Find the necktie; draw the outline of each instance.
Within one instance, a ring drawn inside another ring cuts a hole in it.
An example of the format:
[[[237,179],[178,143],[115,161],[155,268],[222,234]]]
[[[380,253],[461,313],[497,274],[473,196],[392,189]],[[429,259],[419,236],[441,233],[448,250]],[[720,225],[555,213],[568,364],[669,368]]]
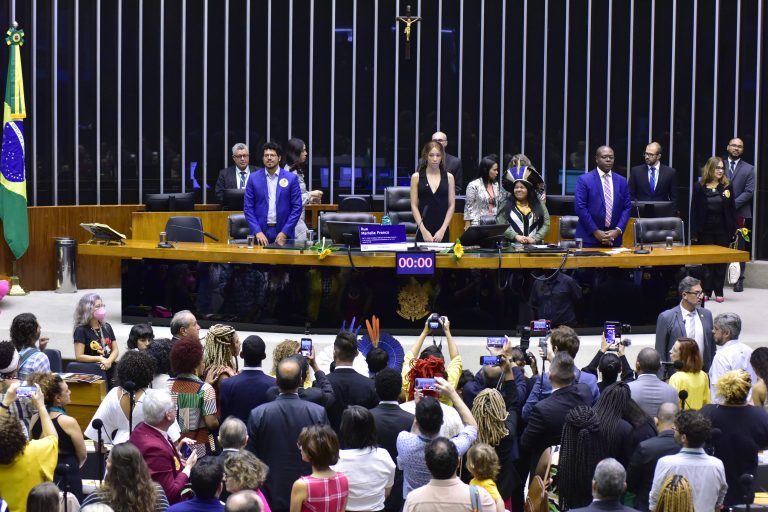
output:
[[[729,165],[728,176],[729,180],[732,180],[734,174],[735,168],[735,162],[733,161],[729,161]]]
[[[687,337],[692,338],[690,339],[695,339],[695,317],[693,312],[691,312],[687,314],[688,318],[687,325]]]
[[[611,227],[612,214],[613,200],[609,181],[611,178],[607,173],[603,175],[603,188],[605,204],[605,227]]]
[[[650,179],[649,186],[650,184],[650,189],[651,193],[654,193],[655,189],[656,183],[655,167],[651,166],[653,167],[650,167],[650,174],[651,174]]]
[[[246,172],[244,171],[240,171],[240,177],[239,188],[241,189],[245,188],[246,176]]]

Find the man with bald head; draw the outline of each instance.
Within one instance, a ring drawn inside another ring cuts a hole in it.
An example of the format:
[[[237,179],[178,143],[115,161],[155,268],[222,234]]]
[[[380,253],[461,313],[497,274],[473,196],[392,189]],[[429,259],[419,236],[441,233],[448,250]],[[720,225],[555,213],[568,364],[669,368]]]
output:
[[[622,236],[630,216],[631,202],[627,181],[624,177],[612,172],[615,159],[613,149],[608,146],[600,146],[596,151],[595,158],[596,168],[580,176],[577,181],[574,200],[574,208],[579,220],[574,238],[582,238],[584,247],[620,247],[622,243]]]
[[[456,194],[460,194],[464,191],[463,180],[463,174],[461,160],[453,155],[448,154],[446,149],[448,144],[448,140],[447,135],[443,132],[437,131],[432,136],[432,141],[440,143],[443,147],[445,157],[444,158],[444,166],[447,172],[451,173],[454,177]]]
[[[730,181],[735,198],[735,204],[737,219],[737,226],[752,230],[752,205],[755,186],[755,170],[753,165],[744,161],[741,157],[744,150],[744,142],[739,138],[732,138],[727,147],[728,158],[726,160],[726,175]],[[735,292],[742,292],[745,273],[745,262],[740,262],[741,274],[739,280],[735,283],[733,288]],[[750,242],[745,242],[742,237],[737,237],[737,249],[751,252],[751,235]]]
[[[290,498],[293,482],[301,476],[310,474],[312,470],[309,464],[303,462],[297,444],[298,435],[304,427],[315,424],[328,424],[328,417],[323,407],[299,398],[298,389],[301,384],[301,368],[296,360],[289,358],[281,361],[276,370],[276,382],[281,394],[274,401],[258,406],[251,412],[248,422],[248,432],[249,438],[247,449],[252,452],[270,468],[263,490],[271,509],[276,512],[288,511],[290,507]]]
[[[662,147],[658,142],[652,142],[646,146],[644,154],[645,163],[631,168],[628,180],[631,199],[635,201],[671,201],[677,204],[677,192],[676,173],[675,169],[661,163]]]

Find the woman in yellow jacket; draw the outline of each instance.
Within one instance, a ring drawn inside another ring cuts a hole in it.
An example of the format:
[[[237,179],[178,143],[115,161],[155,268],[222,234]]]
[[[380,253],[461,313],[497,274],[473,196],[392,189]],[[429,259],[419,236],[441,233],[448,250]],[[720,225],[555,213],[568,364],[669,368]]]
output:
[[[710,394],[709,379],[707,373],[702,371],[703,361],[696,341],[691,338],[678,338],[670,352],[670,358],[673,362],[680,361],[684,364],[682,369],[674,374],[669,380],[669,384],[676,388],[679,392],[684,390],[688,393],[684,406],[690,409],[699,409],[704,405],[710,403]],[[680,406],[683,407],[683,401],[680,399]]]

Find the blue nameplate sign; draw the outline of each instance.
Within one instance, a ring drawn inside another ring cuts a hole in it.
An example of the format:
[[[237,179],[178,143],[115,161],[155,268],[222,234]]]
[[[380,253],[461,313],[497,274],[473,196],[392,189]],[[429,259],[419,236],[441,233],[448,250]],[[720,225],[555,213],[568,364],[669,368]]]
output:
[[[436,256],[434,252],[400,252],[396,253],[396,269],[398,275],[434,275],[435,269]]]
[[[402,250],[407,244],[405,225],[388,225],[368,224],[359,226],[360,247],[362,251],[391,250]]]

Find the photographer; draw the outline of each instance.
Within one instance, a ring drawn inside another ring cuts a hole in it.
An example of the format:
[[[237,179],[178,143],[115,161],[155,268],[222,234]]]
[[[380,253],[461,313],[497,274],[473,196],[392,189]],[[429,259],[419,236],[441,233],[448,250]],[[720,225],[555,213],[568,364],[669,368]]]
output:
[[[582,368],[582,372],[588,372],[597,376],[599,370],[602,379],[597,384],[599,391],[602,393],[606,387],[616,382],[621,373],[621,382],[629,382],[634,380],[634,373],[626,358],[625,353],[626,346],[622,341],[611,344],[607,342],[604,333],[601,339],[601,346],[592,360],[586,367]]]
[[[497,365],[483,365],[475,375],[473,380],[467,383],[462,390],[462,398],[467,407],[472,408],[476,396],[486,389],[497,389],[507,401],[509,390],[513,391],[515,398],[514,409],[519,417],[528,392],[528,383],[524,374],[525,361],[521,366],[514,356],[521,357],[522,351],[517,347],[512,347],[508,340],[502,348],[492,347],[487,347],[488,352],[493,356],[502,356],[503,360]],[[506,381],[514,381],[514,386],[508,386]],[[529,354],[531,360],[535,361],[532,354]]]

